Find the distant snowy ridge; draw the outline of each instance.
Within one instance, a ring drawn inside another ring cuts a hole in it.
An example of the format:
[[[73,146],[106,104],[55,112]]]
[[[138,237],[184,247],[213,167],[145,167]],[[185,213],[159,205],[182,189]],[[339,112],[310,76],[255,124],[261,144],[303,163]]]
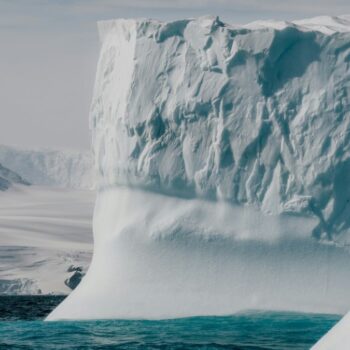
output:
[[[33,185],[52,186],[65,188],[88,189],[93,189],[95,181],[93,161],[93,157],[89,152],[69,151],[47,150],[23,150],[8,146],[0,145],[0,164],[10,169],[18,174]]]

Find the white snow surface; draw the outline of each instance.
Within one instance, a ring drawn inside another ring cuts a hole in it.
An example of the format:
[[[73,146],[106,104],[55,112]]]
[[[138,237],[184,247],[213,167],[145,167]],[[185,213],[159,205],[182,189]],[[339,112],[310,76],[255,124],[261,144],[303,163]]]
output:
[[[43,149],[31,150],[26,150],[8,146],[0,145],[0,164],[16,173],[25,180],[31,184],[43,186],[50,186],[58,188],[87,189],[93,189],[95,184],[95,175],[93,161],[93,157],[91,152],[56,150],[47,150]]]
[[[276,21],[272,20],[264,21],[256,21],[248,24],[244,27],[251,29],[269,28],[280,29],[278,30],[284,29],[287,27],[295,27],[302,31],[318,31],[325,34],[344,33],[350,32],[350,15],[342,15],[340,16],[321,16],[307,19],[292,21],[293,22],[283,21]]]
[[[0,193],[0,294],[66,294],[71,291],[63,282],[71,276],[73,272],[67,271],[71,265],[81,266],[85,271],[89,265],[92,254],[92,214],[95,195],[92,191],[53,188],[53,187],[13,185],[9,190]]]
[[[101,47],[90,119],[98,174],[98,195],[94,215],[94,255],[88,274],[76,289],[47,319],[82,318],[161,318],[200,315],[228,314],[243,309],[258,309],[345,313],[350,306],[350,258],[348,247],[350,236],[350,132],[350,33],[349,16],[327,17],[292,22],[259,22],[244,26],[231,26],[212,16],[165,23],[147,19],[106,21],[99,23]]]

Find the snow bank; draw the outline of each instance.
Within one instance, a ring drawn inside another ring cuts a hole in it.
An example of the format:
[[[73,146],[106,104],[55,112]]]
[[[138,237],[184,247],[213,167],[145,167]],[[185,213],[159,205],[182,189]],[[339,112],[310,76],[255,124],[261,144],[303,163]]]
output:
[[[344,312],[349,307],[350,257],[347,248],[350,224],[349,91],[350,35],[347,18],[319,19],[305,23],[262,23],[239,27],[229,26],[214,16],[166,23],[150,20],[120,20],[101,22],[99,28],[102,45],[98,67],[90,122],[93,135],[93,145],[99,176],[99,192],[94,215],[94,254],[91,268],[79,286],[48,318],[155,318],[226,314],[247,308],[329,312]]]
[[[0,145],[0,162],[3,166],[7,167],[18,174],[30,183],[36,185],[83,189],[92,189],[94,186],[94,168],[92,155],[88,152],[68,151],[46,150],[22,150],[7,146]]]

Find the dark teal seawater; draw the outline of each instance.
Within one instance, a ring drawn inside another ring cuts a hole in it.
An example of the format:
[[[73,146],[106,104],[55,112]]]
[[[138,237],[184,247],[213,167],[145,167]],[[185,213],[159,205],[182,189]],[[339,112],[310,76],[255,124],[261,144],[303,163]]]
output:
[[[0,349],[168,349],[237,349],[241,350],[274,349],[278,350],[291,349],[308,349],[339,320],[340,316],[330,315],[320,315],[278,312],[248,312],[226,317],[199,317],[159,321],[146,321],[106,320],[83,322],[43,322],[39,317],[40,311],[31,321],[28,315],[21,316],[27,320],[20,320],[18,311],[14,318],[9,309],[10,303],[7,299],[6,317],[2,317],[4,308],[0,308]],[[22,310],[30,311],[31,307],[39,308],[45,302],[45,310],[55,305],[59,300],[42,299],[30,300],[31,306],[24,307],[22,302]],[[21,302],[16,303],[14,298],[12,308],[20,307]]]

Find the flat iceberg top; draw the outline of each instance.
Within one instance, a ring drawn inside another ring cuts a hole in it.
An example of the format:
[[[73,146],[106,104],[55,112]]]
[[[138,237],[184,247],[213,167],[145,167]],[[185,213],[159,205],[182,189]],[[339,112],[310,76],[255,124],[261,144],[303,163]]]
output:
[[[0,167],[1,164],[15,172],[28,182],[34,185],[38,185],[59,187],[63,188],[92,189],[94,185],[93,158],[91,152],[86,152],[62,150],[36,149],[20,149],[4,145],[0,145]],[[1,176],[1,167],[0,169],[0,178]]]
[[[350,226],[350,141],[350,48],[349,15],[288,22],[263,21],[243,26],[226,25],[218,17],[204,17],[167,22],[144,19],[116,20],[99,22],[99,29],[102,43],[90,120],[100,188],[124,185],[141,188],[174,196],[201,197],[255,207],[267,214],[277,215],[284,213],[316,217],[319,223],[312,232],[315,237],[347,245]]]
[[[102,40],[105,34],[113,27],[122,26],[126,29],[132,29],[139,25],[144,26],[148,24],[156,27],[159,26],[168,25],[179,26],[186,25],[191,22],[199,22],[203,27],[212,25],[216,22],[229,28],[234,29],[243,29],[258,30],[268,28],[281,30],[287,27],[294,27],[302,31],[318,31],[324,34],[333,34],[339,32],[350,32],[350,13],[349,15],[333,16],[321,16],[299,20],[292,21],[272,20],[259,20],[244,25],[230,24],[223,23],[215,16],[206,16],[175,21],[167,23],[159,20],[145,18],[129,19],[118,19],[99,21],[98,26],[99,33]]]

